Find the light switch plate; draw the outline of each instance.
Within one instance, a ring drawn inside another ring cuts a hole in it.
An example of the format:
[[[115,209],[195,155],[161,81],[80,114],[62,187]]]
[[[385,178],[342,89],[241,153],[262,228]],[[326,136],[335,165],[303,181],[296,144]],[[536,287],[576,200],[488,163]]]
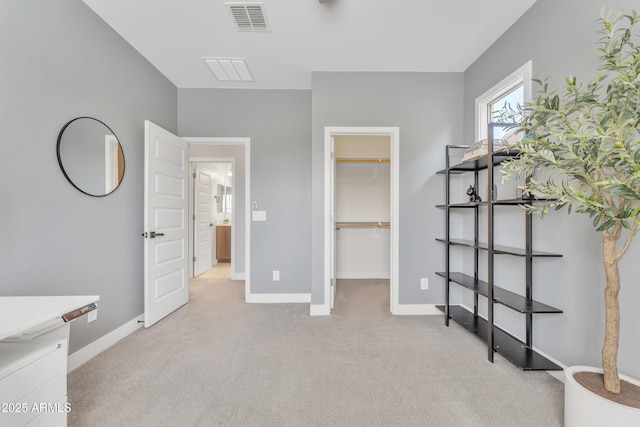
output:
[[[252,220],[255,221],[266,221],[266,211],[260,211],[254,210],[256,211],[252,211]]]

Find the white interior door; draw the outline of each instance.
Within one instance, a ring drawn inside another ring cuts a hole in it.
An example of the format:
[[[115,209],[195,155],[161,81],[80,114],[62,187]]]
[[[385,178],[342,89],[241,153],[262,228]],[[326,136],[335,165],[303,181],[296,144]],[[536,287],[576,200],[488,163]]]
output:
[[[202,171],[197,171],[195,181],[195,217],[196,217],[194,242],[195,250],[194,276],[198,276],[209,270],[212,265],[212,235],[211,231],[212,223],[212,188],[211,175]]]
[[[145,174],[144,235],[145,239],[144,250],[144,289],[145,327],[149,327],[183,305],[188,302],[188,240],[188,143],[149,121],[145,121]]]

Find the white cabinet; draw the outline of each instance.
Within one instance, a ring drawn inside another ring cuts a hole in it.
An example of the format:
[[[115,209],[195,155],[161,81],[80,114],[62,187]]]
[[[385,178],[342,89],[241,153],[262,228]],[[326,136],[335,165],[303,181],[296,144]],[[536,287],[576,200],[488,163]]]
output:
[[[33,425],[66,426],[66,414],[70,409],[67,404],[66,382],[67,370],[67,340],[63,338],[44,338],[26,341],[12,342],[0,342],[0,426],[20,426]]]
[[[44,296],[42,297],[0,297],[0,426],[5,427],[29,426],[62,427],[67,425],[67,414],[72,409],[67,402],[67,370],[68,340],[71,320],[95,310],[99,296]]]

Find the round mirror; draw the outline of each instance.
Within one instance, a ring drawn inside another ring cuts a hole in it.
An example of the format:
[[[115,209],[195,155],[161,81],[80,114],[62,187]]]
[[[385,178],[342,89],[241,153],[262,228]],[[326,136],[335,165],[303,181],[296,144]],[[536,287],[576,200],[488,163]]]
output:
[[[124,175],[124,155],[120,144],[114,132],[105,124],[99,120],[89,117],[79,117],[68,122],[60,131],[57,142],[57,150],[58,162],[65,177],[78,190],[88,195],[98,197],[108,195],[118,187]]]

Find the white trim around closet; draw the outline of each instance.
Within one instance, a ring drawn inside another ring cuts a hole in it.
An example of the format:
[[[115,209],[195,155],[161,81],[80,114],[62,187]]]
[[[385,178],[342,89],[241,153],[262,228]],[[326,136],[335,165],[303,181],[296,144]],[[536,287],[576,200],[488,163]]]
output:
[[[400,310],[399,303],[399,276],[398,272],[399,260],[399,148],[400,139],[398,127],[324,127],[324,237],[323,241],[324,249],[323,304],[312,304],[310,308],[310,315],[329,315],[331,310],[330,306],[331,292],[331,237],[334,227],[331,210],[331,200],[333,196],[332,179],[332,137],[347,135],[358,135],[389,136],[391,144],[391,157],[390,161],[391,173],[391,210],[390,233],[391,246],[390,261],[390,310],[393,315]]]

